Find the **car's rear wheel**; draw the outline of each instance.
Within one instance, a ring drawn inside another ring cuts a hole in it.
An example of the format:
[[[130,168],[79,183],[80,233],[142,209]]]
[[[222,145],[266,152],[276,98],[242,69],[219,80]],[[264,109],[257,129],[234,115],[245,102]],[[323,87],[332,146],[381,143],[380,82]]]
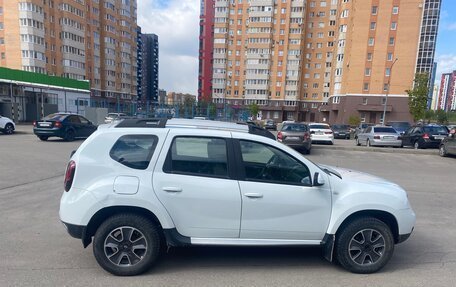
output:
[[[6,134],[13,134],[14,132],[14,128],[12,124],[10,123],[9,123],[5,125],[4,132]]]
[[[48,139],[48,137],[46,136],[38,136],[38,138],[42,141],[47,141]]]
[[[420,143],[418,142],[420,141],[415,141],[413,147],[414,145],[414,149],[420,149],[421,147]]]
[[[368,147],[372,147],[371,146],[369,138],[366,142],[366,146]]]
[[[354,220],[344,227],[337,236],[336,241],[336,257],[339,263],[346,269],[354,273],[360,273],[364,274],[376,272],[385,266],[392,256],[394,249],[394,241],[392,233],[389,227],[383,222],[375,218],[367,217],[363,217]]]
[[[447,152],[444,144],[442,144],[443,145],[440,145],[439,150],[439,154],[442,158],[443,157],[447,156]]]
[[[138,275],[146,271],[156,262],[161,250],[161,238],[159,228],[149,220],[141,216],[130,214],[119,214],[111,217],[101,224],[94,237],[93,252],[97,261],[103,269],[115,275],[126,276]]]
[[[64,140],[67,141],[73,141],[75,138],[75,132],[73,130],[69,130],[65,133]]]
[[[358,138],[356,138],[355,143],[356,141],[356,146],[360,146],[361,145]]]

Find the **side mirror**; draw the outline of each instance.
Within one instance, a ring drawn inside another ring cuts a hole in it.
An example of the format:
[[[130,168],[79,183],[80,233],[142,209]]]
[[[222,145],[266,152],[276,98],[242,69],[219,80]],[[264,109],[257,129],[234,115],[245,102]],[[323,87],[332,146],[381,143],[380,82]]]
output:
[[[313,186],[321,186],[325,184],[325,182],[323,178],[322,178],[318,172],[317,171],[314,175],[313,184]]]

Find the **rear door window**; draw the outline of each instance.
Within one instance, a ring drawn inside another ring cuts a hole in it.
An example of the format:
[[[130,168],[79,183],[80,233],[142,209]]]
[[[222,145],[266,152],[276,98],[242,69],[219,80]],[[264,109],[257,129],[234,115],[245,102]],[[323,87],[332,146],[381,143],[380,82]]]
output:
[[[110,157],[114,160],[130,168],[143,170],[147,168],[151,159],[155,149],[158,141],[158,137],[154,135],[126,135],[119,138],[113,146],[110,151]]]
[[[202,137],[189,137],[176,137],[174,140],[168,153],[164,168],[164,172],[169,173],[214,177],[219,177],[224,178],[228,177],[228,168],[227,145],[226,140],[222,138]]]

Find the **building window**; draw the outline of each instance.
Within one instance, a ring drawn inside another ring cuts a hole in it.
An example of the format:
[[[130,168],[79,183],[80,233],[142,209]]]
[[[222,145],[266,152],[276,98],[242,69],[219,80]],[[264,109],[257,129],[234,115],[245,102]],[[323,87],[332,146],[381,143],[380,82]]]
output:
[[[367,61],[372,61],[373,56],[372,53],[368,53],[367,56]]]
[[[389,40],[389,45],[394,45],[395,41],[395,38],[394,37],[390,37]]]
[[[349,10],[347,9],[345,10],[343,10],[341,14],[341,18],[347,18],[349,14]]]
[[[398,14],[399,12],[399,7],[398,6],[394,6],[392,12],[392,14]]]
[[[371,69],[370,68],[366,68],[365,71],[365,76],[370,76],[371,74]]]
[[[372,15],[377,15],[378,11],[378,7],[376,6],[372,6],[372,10],[370,11],[372,11]]]
[[[368,99],[367,98],[363,98],[362,104],[365,105],[369,104],[368,103]]]
[[[376,22],[371,22],[370,24],[370,28],[371,30],[375,30],[376,28]]]
[[[371,46],[373,46],[375,42],[374,38],[372,37],[370,37],[368,41],[368,45]]]
[[[363,124],[366,120],[366,113],[362,112],[361,114],[360,112],[360,120]]]
[[[4,38],[0,38],[0,45],[3,45],[4,43]]]
[[[393,53],[388,53],[387,55],[387,59],[388,61],[392,61],[393,59]]]
[[[338,96],[334,96],[332,99],[332,103],[335,104],[339,104],[340,102],[340,97]]]
[[[391,30],[396,30],[397,28],[397,22],[392,22],[391,25]]]
[[[0,30],[3,30],[4,29],[4,25],[3,22],[0,22]]]
[[[363,85],[363,89],[364,91],[368,91],[369,89],[369,83],[364,83]]]
[[[383,87],[383,91],[386,91],[384,92],[388,91],[388,87],[389,87],[387,83],[385,83]]]
[[[389,77],[391,73],[391,68],[386,68],[385,72],[385,76]]]

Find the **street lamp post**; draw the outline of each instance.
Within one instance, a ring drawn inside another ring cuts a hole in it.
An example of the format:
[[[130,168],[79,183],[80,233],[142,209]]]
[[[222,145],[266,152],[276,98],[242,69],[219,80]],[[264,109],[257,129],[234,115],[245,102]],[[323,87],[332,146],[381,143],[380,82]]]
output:
[[[385,95],[385,100],[383,114],[383,120],[382,125],[385,126],[386,120],[386,113],[388,97],[390,87],[390,83],[392,74],[392,70],[394,65],[398,59],[399,58],[395,58],[395,59],[390,68],[390,73],[388,78],[387,87]]]

